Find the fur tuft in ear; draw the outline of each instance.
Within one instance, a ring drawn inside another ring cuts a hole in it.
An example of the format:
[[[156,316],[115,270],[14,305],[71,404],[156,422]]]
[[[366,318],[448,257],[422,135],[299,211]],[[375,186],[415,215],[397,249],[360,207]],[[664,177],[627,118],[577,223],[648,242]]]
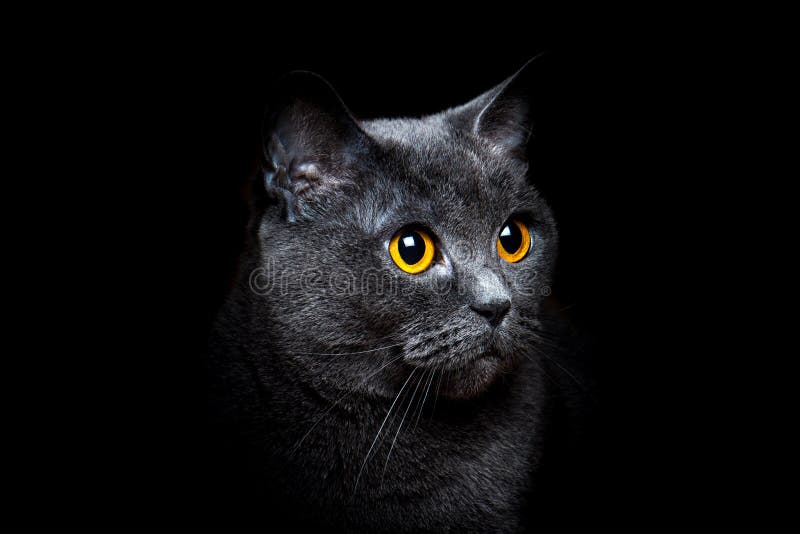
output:
[[[530,60],[513,75],[495,87],[466,104],[454,109],[450,112],[451,122],[458,127],[465,129],[486,140],[495,148],[521,160],[526,160],[526,146],[532,131],[531,109],[529,100],[532,86],[533,70],[532,64],[538,56]]]
[[[349,181],[348,167],[355,153],[363,151],[366,147],[367,137],[334,90],[324,79],[310,72],[293,72],[281,80],[267,109],[263,129],[265,164],[264,183],[268,195],[284,200],[286,220],[293,221],[309,207],[327,194]]]

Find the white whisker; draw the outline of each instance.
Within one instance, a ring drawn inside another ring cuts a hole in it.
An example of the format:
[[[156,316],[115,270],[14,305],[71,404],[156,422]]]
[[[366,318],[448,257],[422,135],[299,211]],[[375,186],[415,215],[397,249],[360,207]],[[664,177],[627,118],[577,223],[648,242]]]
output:
[[[392,410],[404,389],[413,376],[417,368],[415,367],[411,372],[409,376],[402,386],[395,399],[389,409],[372,443],[358,474],[354,490],[354,494],[356,491],[365,466],[384,426]]]
[[[419,379],[406,409],[401,420],[394,438],[392,442],[386,459],[381,477],[381,486],[383,483],[383,481],[390,457],[408,412],[412,405],[417,391],[425,376],[426,375],[422,374]]]
[[[444,369],[444,364],[443,362],[440,368],[439,367],[440,372],[439,381],[438,381],[436,393],[434,399],[434,404],[432,408],[431,415],[432,420],[434,414],[437,402],[442,380],[445,372]]]
[[[420,405],[420,407],[414,426],[414,431],[417,427],[424,408],[424,405],[427,399],[428,394],[432,383],[435,372],[435,368],[431,368],[431,370],[427,385],[425,390],[425,394]]]
[[[314,422],[312,426],[293,448],[290,454],[290,456],[294,454],[303,442],[314,429],[324,418],[331,411],[346,397],[354,392],[368,380],[391,364],[395,362],[404,355],[400,354],[387,362],[365,378],[358,384],[338,398],[329,408],[324,411],[318,419]]]
[[[595,398],[587,387],[581,382],[567,369],[557,361],[553,358],[552,358],[542,351],[532,346],[531,348],[537,352],[540,355],[555,365],[574,381],[593,402],[596,402]]]
[[[405,343],[400,343],[396,344],[367,350],[350,352],[336,353],[325,353],[303,352],[290,352],[286,354],[303,355],[331,356],[346,356],[353,355],[362,354],[403,346]]]

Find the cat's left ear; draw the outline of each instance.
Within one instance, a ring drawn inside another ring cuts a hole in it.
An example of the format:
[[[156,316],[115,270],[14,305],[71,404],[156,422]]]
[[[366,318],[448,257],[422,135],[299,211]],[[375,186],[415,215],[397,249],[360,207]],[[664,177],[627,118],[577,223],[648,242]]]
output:
[[[530,60],[513,75],[495,87],[466,104],[454,109],[449,112],[451,122],[458,127],[468,130],[489,142],[493,148],[521,160],[526,160],[526,147],[532,131],[531,106],[531,97],[534,73],[534,63],[538,56]]]
[[[310,213],[325,202],[327,197],[351,183],[351,165],[369,145],[369,139],[332,87],[318,75],[309,72],[297,71],[286,76],[277,84],[268,107],[263,127],[265,166],[264,186],[269,195],[283,202],[286,220],[292,221],[301,215]]]

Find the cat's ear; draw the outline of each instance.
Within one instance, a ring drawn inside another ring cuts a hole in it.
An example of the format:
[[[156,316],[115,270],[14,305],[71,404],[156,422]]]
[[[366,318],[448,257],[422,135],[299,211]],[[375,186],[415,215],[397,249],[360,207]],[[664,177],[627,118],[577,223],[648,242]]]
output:
[[[494,149],[523,160],[526,160],[526,147],[532,131],[531,102],[535,56],[513,75],[495,87],[466,104],[454,109],[450,113],[450,121],[459,128],[466,129],[489,142]]]
[[[313,73],[297,71],[285,76],[278,84],[268,105],[262,132],[263,136],[265,161],[264,185],[269,196],[285,199],[286,218],[292,222],[303,209],[305,204],[321,197],[349,181],[349,165],[368,145],[368,138],[334,90],[324,79]]]

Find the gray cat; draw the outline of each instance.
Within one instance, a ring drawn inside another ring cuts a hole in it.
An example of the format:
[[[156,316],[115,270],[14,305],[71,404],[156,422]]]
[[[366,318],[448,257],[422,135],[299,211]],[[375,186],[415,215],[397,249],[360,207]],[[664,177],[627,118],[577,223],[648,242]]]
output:
[[[393,531],[512,531],[524,528],[541,465],[558,386],[547,373],[555,342],[544,307],[554,267],[558,237],[551,210],[528,180],[525,150],[531,129],[527,92],[535,68],[530,62],[508,80],[464,105],[424,118],[356,121],[327,82],[309,73],[292,73],[280,83],[265,122],[265,169],[237,284],[219,314],[210,341],[215,421],[236,437],[247,468],[258,475],[263,508],[301,525],[340,530]]]

